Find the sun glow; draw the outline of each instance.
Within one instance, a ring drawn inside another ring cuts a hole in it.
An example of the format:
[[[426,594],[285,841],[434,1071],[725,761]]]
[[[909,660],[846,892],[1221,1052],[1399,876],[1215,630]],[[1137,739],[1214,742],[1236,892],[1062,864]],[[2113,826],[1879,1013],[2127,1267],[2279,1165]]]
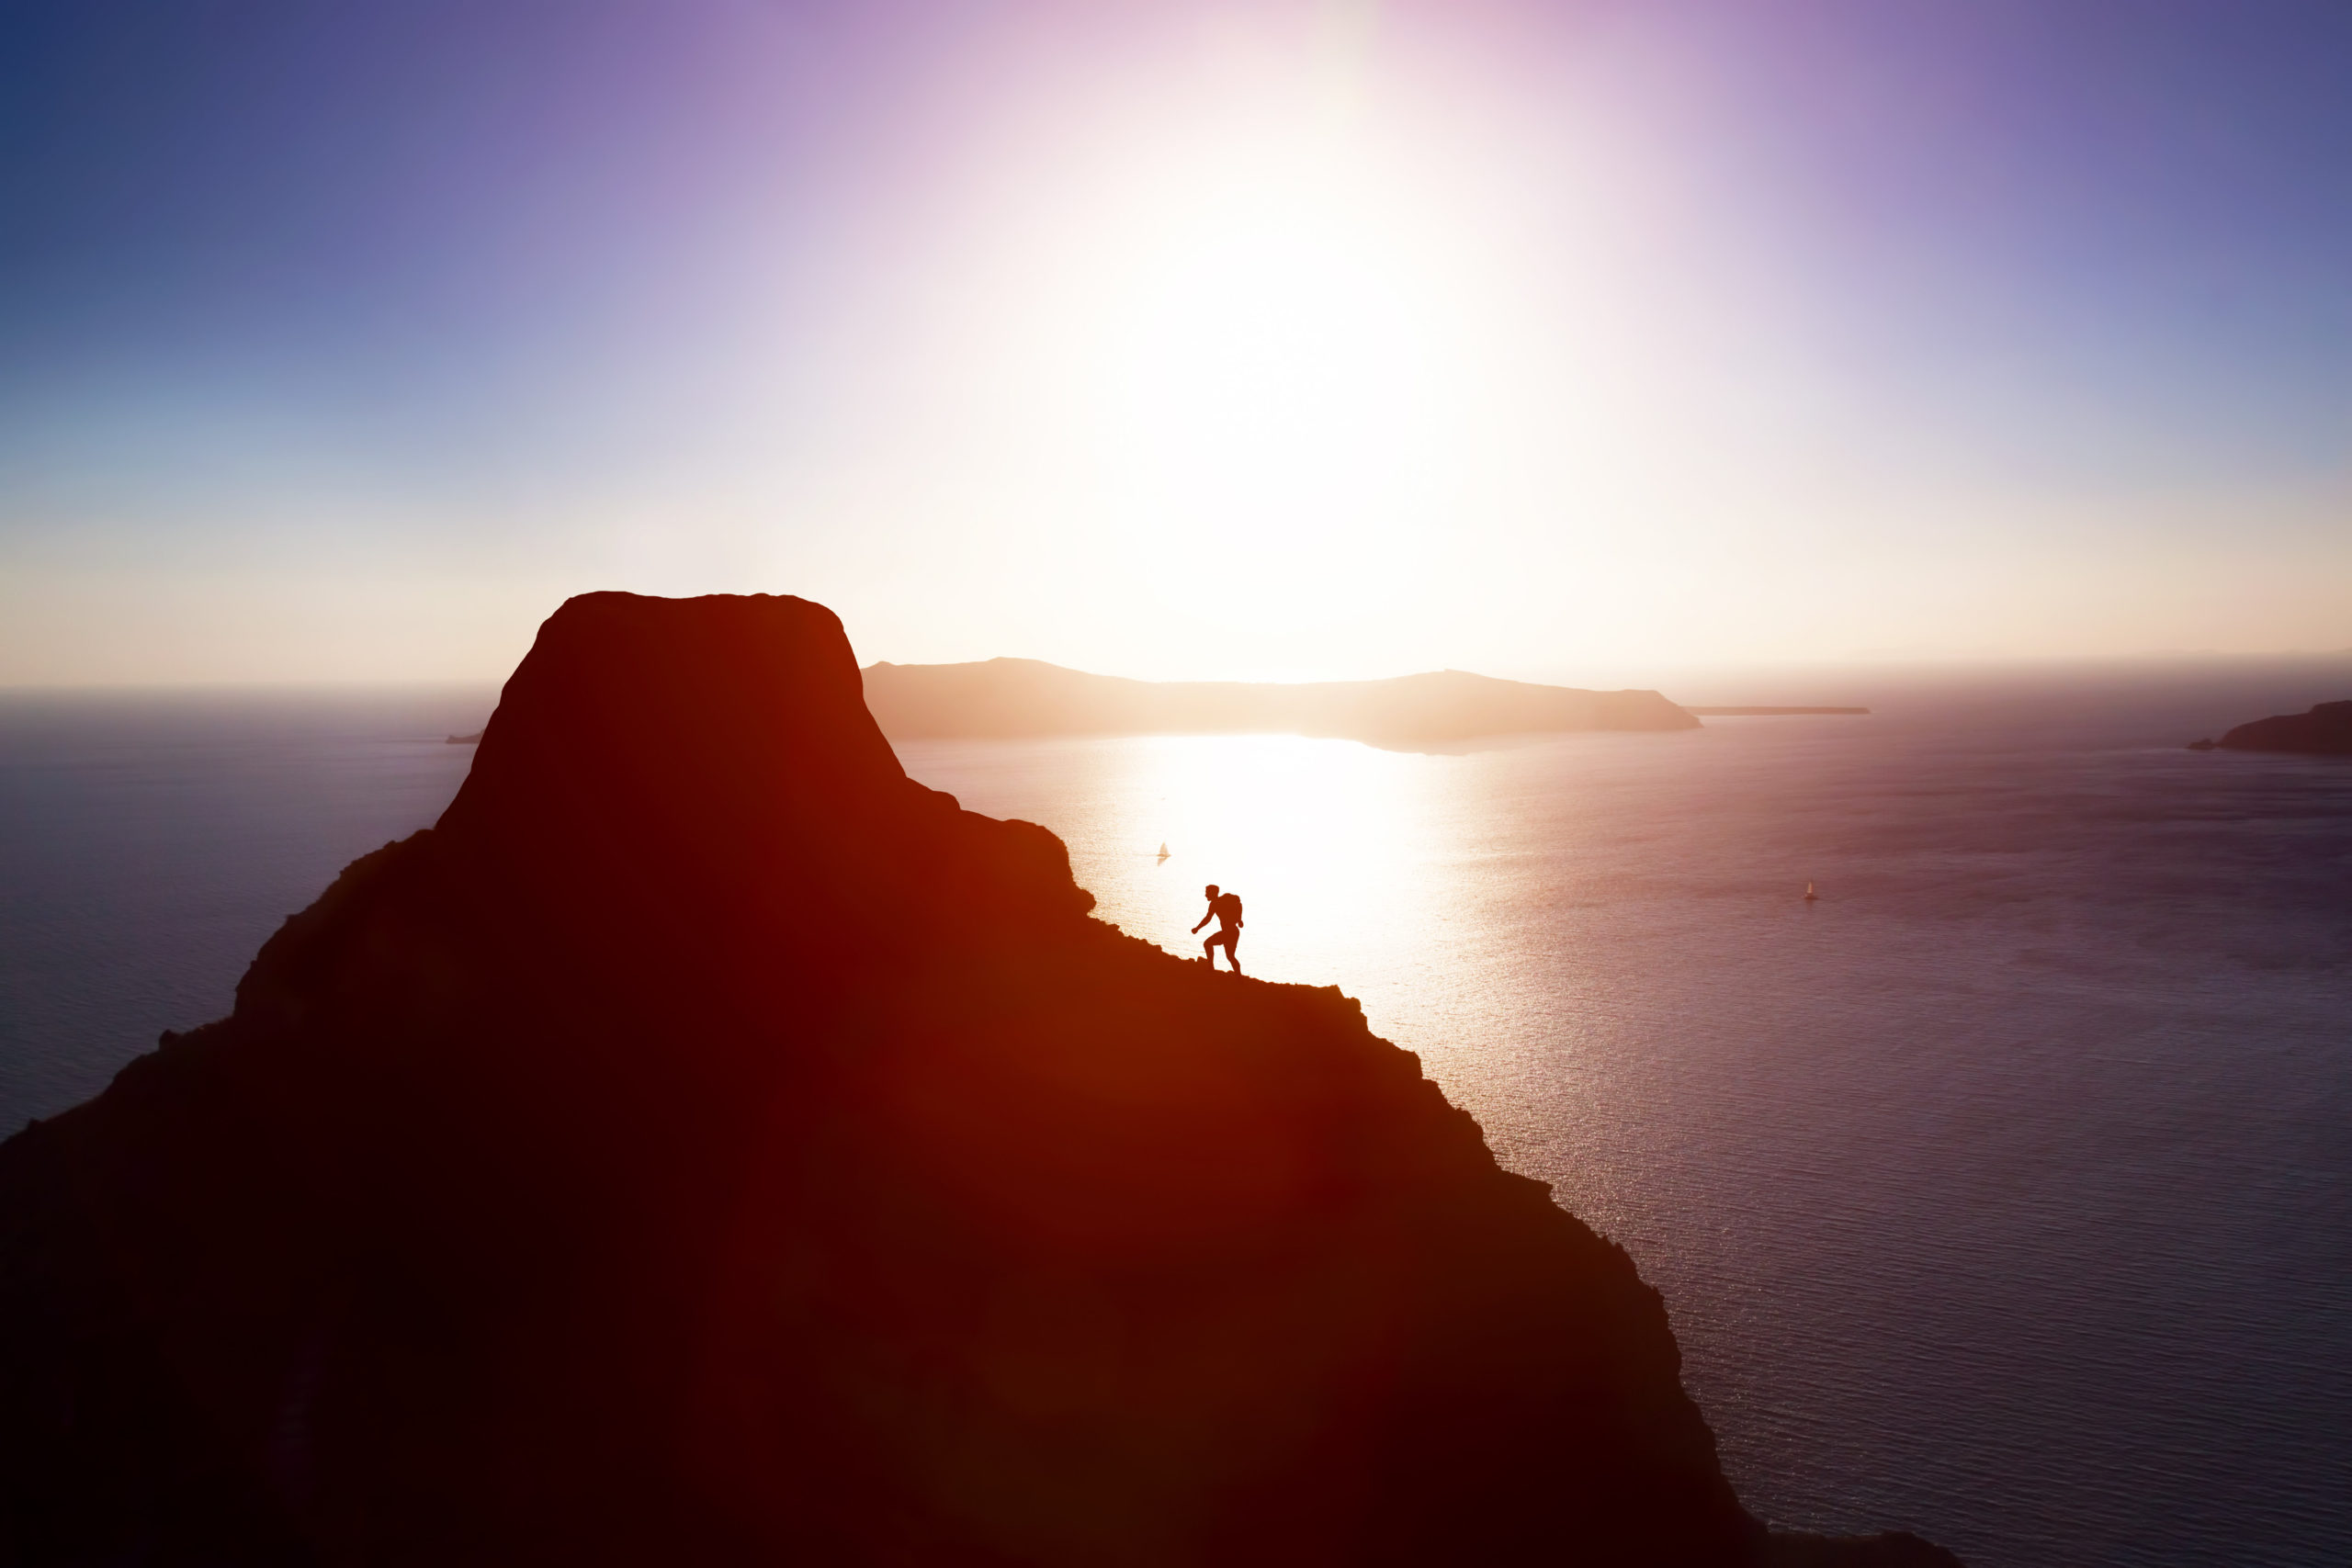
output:
[[[1685,379],[1668,376],[1657,322],[1704,338],[1671,280],[1631,240],[1630,205],[1657,189],[1630,175],[1590,105],[1558,111],[1594,128],[1537,161],[1484,106],[1394,70],[1342,93],[1316,73],[1270,71],[1053,107],[971,148],[956,186],[957,225],[929,234],[957,264],[927,272],[926,310],[889,324],[907,356],[870,422],[921,464],[876,463],[905,497],[873,526],[955,517],[955,570],[978,575],[1023,559],[1014,616],[1064,625],[1082,615],[1096,660],[1129,672],[1303,679],[1495,660],[1474,626],[1569,620],[1587,642],[1656,613],[1623,585],[1674,581],[1679,566],[1638,559],[1676,489],[1705,488],[1727,446],[1694,432]]]
[[[1363,141],[1317,130],[1256,130],[1218,142],[1187,144],[1121,182],[1117,200],[1090,207],[1041,248],[1057,256],[1021,329],[1052,368],[1043,401],[1066,412],[1047,423],[1070,435],[1105,514],[1155,555],[1148,570],[1170,594],[1207,595],[1247,615],[1278,613],[1313,583],[1375,606],[1403,596],[1442,537],[1430,518],[1471,501],[1496,468],[1484,446],[1509,389],[1499,304],[1510,293],[1464,237],[1476,230],[1410,170]],[[1170,562],[1172,540],[1201,558]]]
[[[1464,392],[1458,314],[1430,258],[1414,248],[1410,230],[1351,190],[1302,183],[1239,192],[1184,214],[1128,285],[1125,326],[1104,335],[1118,432],[1159,476],[1209,468],[1239,491],[1295,504],[1355,475],[1389,478],[1428,446],[1434,423]]]

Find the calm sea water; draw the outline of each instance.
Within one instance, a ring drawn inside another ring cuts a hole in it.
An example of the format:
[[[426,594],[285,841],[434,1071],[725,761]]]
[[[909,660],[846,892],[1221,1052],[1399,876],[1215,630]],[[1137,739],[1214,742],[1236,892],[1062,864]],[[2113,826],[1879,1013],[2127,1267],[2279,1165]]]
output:
[[[286,916],[309,905],[347,862],[432,821],[457,793],[473,748],[447,744],[447,734],[478,732],[496,700],[492,689],[413,693],[0,695],[0,1134],[86,1099],[166,1029],[184,1029],[226,1013],[243,966]]]
[[[1482,1123],[1500,1156],[1627,1247],[1668,1301],[1687,1370],[1745,1500],[1769,1518],[1821,1529],[1915,1528],[1981,1567],[2352,1563],[2352,761],[2185,752],[2185,739],[2352,692],[2352,663],[1887,681],[1867,691],[1702,694],[1729,701],[1841,696],[1877,707],[1871,718],[1723,720],[1686,734],[1575,736],[1443,756],[1272,737],[904,745],[909,770],[978,810],[1040,820],[1062,835],[1104,919],[1182,951],[1210,879],[1245,897],[1244,966],[1271,978],[1340,984]],[[480,726],[487,692],[362,698],[0,701],[0,1116],[47,1113],[92,1091],[159,1031],[218,1015],[253,948],[351,857],[433,818],[471,758],[441,736]]]

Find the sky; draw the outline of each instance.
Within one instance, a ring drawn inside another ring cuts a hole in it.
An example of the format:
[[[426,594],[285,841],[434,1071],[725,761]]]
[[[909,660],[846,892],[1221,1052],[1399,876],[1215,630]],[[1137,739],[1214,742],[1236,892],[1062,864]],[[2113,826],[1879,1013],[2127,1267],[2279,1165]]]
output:
[[[588,590],[799,592],[840,612],[863,660],[940,661],[1013,655],[1150,678],[1346,678],[1446,667],[1570,682],[1703,663],[2064,658],[2352,649],[2352,7],[2328,0],[1663,0],[798,4],[777,0],[0,1],[0,685],[470,680],[502,676],[563,596]]]

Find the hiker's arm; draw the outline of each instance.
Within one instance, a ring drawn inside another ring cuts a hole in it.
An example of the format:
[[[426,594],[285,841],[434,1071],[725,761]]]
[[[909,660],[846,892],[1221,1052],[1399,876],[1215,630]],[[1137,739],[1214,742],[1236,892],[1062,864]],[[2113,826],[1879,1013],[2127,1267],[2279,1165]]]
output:
[[[1201,920],[1194,925],[1191,930],[1193,934],[1197,934],[1212,917],[1214,910],[1209,914],[1204,914]]]

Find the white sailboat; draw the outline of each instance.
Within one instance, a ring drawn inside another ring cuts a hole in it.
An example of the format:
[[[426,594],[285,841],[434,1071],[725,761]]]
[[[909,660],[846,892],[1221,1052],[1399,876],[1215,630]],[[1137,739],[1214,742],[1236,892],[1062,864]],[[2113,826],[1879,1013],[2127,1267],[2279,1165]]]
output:
[[[1809,880],[1806,885],[1803,899],[1807,902],[1817,901],[1817,897],[1814,883]]]
[[[1170,857],[1170,852],[1164,840],[1159,849],[1157,857],[1159,862],[1163,863]]]

